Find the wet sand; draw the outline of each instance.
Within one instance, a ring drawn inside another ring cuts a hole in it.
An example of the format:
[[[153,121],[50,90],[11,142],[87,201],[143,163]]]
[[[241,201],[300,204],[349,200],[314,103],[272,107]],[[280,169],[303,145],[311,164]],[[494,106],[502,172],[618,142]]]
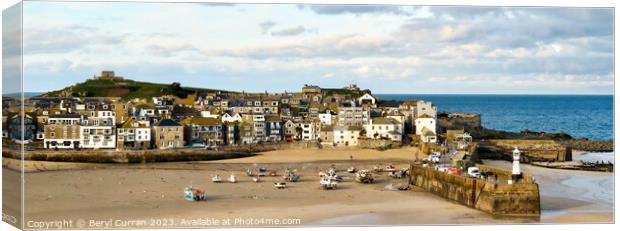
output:
[[[283,150],[263,153],[257,156],[239,159],[197,162],[140,164],[131,165],[30,162],[25,163],[29,171],[26,175],[26,221],[45,221],[68,219],[76,221],[86,220],[86,228],[106,228],[90,225],[90,220],[117,221],[111,228],[134,227],[142,228],[157,227],[219,227],[228,225],[207,223],[208,219],[217,220],[234,219],[231,226],[262,226],[384,225],[465,224],[564,222],[611,222],[610,212],[592,201],[561,197],[543,197],[543,220],[528,218],[500,218],[457,204],[416,188],[409,191],[394,191],[386,189],[386,185],[406,183],[406,179],[391,179],[384,173],[377,175],[377,184],[360,184],[353,181],[352,174],[341,173],[345,178],[337,190],[320,190],[318,182],[318,171],[324,170],[335,164],[337,169],[344,170],[351,165],[361,168],[371,168],[376,165],[383,167],[390,163],[396,164],[399,169],[407,167],[418,151],[414,147],[385,151],[346,149],[321,149]],[[288,184],[289,188],[278,190],[273,187],[273,182],[282,178],[265,177],[261,183],[254,183],[244,173],[245,169],[260,166],[281,171],[286,168],[298,169],[303,181]],[[208,200],[204,202],[190,202],[182,198],[183,188],[190,185],[206,189]],[[574,213],[566,213],[550,216],[544,211],[562,211],[573,208],[587,208],[594,205],[596,213],[582,211],[588,216],[578,216]],[[209,178],[218,173],[226,178],[232,172],[240,179],[238,183],[212,183]],[[560,187],[561,184],[546,181],[544,175],[552,175],[556,173],[543,171],[540,179],[542,192],[548,187]],[[5,168],[11,165],[10,160],[3,159],[3,174],[16,177],[18,172]],[[277,220],[281,223],[248,223],[249,219]],[[146,224],[125,222],[128,220],[146,221]],[[563,187],[580,187],[568,185]]]

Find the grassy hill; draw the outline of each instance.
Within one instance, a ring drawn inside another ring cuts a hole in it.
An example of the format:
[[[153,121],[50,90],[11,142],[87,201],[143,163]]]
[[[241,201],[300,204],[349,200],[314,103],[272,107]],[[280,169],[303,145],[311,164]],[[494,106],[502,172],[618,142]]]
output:
[[[211,89],[196,88],[188,87],[182,87],[179,83],[165,84],[142,82],[124,79],[125,80],[109,80],[91,79],[86,81],[60,90],[48,92],[40,95],[46,97],[72,96],[77,97],[121,97],[125,99],[141,98],[146,99],[153,97],[165,95],[174,95],[184,99],[188,94],[192,94],[196,92],[214,92],[219,90]]]

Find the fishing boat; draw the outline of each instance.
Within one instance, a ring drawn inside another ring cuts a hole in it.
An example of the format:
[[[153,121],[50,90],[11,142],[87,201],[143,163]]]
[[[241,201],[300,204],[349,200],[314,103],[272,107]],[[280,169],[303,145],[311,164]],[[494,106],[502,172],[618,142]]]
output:
[[[222,178],[218,175],[214,175],[216,176],[213,176],[211,180],[212,180],[212,182],[216,183],[220,183],[222,182]]]
[[[365,183],[365,184],[374,182],[374,179],[371,172],[368,170],[361,170],[356,173],[355,180],[360,183]]]
[[[237,180],[234,174],[231,174],[229,178],[228,179],[229,182],[232,183],[236,183],[237,181]]]
[[[323,189],[337,189],[338,182],[334,179],[330,178],[321,178],[320,181],[320,187]]]
[[[206,200],[206,194],[204,190],[190,186],[184,189],[184,199],[188,200],[189,201],[201,201]]]
[[[292,171],[288,169],[286,170],[285,171],[285,175],[284,173],[283,178],[285,181],[292,182],[298,182],[300,180],[300,176],[296,174],[296,171],[294,170]]]
[[[250,177],[254,176],[255,174],[249,169],[246,170],[246,175]]]

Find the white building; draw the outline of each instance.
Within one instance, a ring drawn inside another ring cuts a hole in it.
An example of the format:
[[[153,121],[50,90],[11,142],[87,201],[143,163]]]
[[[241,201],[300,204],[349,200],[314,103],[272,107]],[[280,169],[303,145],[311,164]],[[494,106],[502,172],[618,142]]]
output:
[[[151,136],[151,129],[148,125],[148,121],[142,121],[131,118],[117,128],[117,148],[122,149],[145,149],[150,148]]]
[[[367,105],[372,105],[372,106],[376,105],[376,101],[375,97],[374,97],[368,93],[365,94],[357,99],[358,103],[358,105],[369,104]]]
[[[221,119],[223,123],[229,122],[233,123],[236,122],[242,122],[243,120],[243,119],[239,113],[235,113],[232,117],[230,114],[226,113],[223,115],[222,115]]]
[[[302,128],[302,131],[301,140],[306,141],[316,140],[319,138],[320,134],[320,123],[314,122],[303,122],[298,125]]]
[[[96,149],[103,148],[115,148],[116,146],[115,112],[110,111],[93,111],[89,117],[82,121],[81,131],[80,148],[92,148]]]
[[[427,102],[420,100],[421,101],[417,101],[416,110],[416,116],[418,117],[425,114],[433,118],[436,118],[437,116],[437,107],[432,104],[431,102]]]
[[[333,124],[337,118],[337,114],[334,112],[330,110],[326,110],[322,113],[319,113],[318,116],[319,121],[324,125],[327,126],[329,126]]]
[[[387,118],[379,117],[371,119],[370,123],[363,126],[366,131],[366,137],[373,139],[387,139],[400,142],[402,142],[403,126],[400,122],[393,118]]]
[[[333,129],[334,142],[335,146],[357,146],[358,142],[359,134],[362,128],[359,126],[335,126]]]
[[[420,136],[421,140],[426,143],[436,143],[437,141],[436,128],[436,119],[426,114],[421,114],[415,121],[415,123],[416,135]]]

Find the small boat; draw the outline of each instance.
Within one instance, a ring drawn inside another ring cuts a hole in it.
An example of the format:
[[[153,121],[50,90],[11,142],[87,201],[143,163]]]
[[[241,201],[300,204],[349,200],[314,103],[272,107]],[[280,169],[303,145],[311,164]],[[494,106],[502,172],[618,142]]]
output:
[[[396,169],[394,165],[391,164],[387,166],[386,167],[385,171],[389,172],[393,172],[397,170]]]
[[[285,181],[292,182],[298,182],[300,180],[300,176],[295,174],[296,173],[289,173],[291,174],[284,175],[283,178]]]
[[[286,188],[286,182],[274,182],[274,187],[278,189],[282,189]]]
[[[275,177],[276,175],[277,177],[277,170],[273,170],[269,171],[268,175],[271,176]]]
[[[251,180],[254,180],[252,181],[256,183],[260,182],[260,177],[255,177]]]
[[[374,172],[381,172],[384,170],[382,169],[378,166],[374,166],[373,169]]]
[[[358,172],[356,171],[358,170],[354,167],[352,166],[348,168],[347,171],[347,172],[352,173]]]
[[[256,175],[256,176],[261,177],[265,177],[266,175],[266,173],[264,172],[258,172]]]
[[[220,183],[222,182],[222,178],[218,175],[214,175],[216,176],[213,176],[211,180],[212,180],[212,182],[216,183]]]
[[[320,183],[321,188],[324,189],[337,189],[338,182],[334,179],[330,178],[321,178]]]
[[[361,170],[356,173],[355,179],[357,182],[366,184],[375,182],[371,172],[368,170]]]
[[[231,174],[229,178],[228,179],[229,182],[232,183],[236,183],[237,181],[237,180],[234,174]]]
[[[206,200],[206,194],[204,190],[190,186],[184,189],[184,199],[188,200],[189,201],[201,201]]]
[[[250,177],[254,176],[255,174],[249,169],[246,170],[246,175]]]

